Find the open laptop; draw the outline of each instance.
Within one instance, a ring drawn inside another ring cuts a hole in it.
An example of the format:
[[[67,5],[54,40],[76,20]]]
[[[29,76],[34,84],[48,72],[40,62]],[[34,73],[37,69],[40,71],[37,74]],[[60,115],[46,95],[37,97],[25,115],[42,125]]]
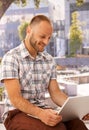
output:
[[[89,113],[89,96],[75,96],[73,97],[69,97],[65,102],[61,108],[58,112],[61,116],[62,114],[63,121],[67,121],[75,118],[79,118],[82,119],[84,115],[87,115],[85,114]]]

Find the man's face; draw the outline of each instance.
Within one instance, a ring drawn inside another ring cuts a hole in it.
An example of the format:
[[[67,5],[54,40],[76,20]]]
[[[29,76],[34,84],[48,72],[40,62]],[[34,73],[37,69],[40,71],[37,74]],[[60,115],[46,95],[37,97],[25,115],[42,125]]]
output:
[[[31,29],[29,41],[31,47],[35,49],[34,50],[37,52],[41,52],[44,51],[46,45],[47,46],[48,45],[50,38],[52,34],[52,27],[49,23],[44,21],[45,22],[42,22],[37,25],[36,25],[33,27]]]

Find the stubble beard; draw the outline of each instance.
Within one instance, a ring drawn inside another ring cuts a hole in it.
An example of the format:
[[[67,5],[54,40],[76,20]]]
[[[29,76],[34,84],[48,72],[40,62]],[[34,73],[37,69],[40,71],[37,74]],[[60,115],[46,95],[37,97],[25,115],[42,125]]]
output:
[[[33,37],[30,37],[29,42],[29,44],[33,47],[31,48],[35,48],[33,49],[38,53],[39,52],[43,52],[44,50],[45,49],[39,50],[39,47],[38,49],[37,45],[40,46],[40,42],[36,41]]]

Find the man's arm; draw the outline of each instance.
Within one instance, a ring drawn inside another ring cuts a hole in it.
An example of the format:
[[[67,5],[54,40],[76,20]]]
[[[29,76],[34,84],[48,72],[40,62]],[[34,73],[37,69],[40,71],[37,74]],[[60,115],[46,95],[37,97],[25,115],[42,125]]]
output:
[[[53,101],[56,105],[61,106],[63,105],[65,101],[68,97],[66,94],[61,91],[56,80],[57,79],[54,79],[50,81],[49,88],[49,92],[51,97]]]
[[[4,79],[5,86],[10,100],[14,107],[26,113],[39,118],[39,119],[47,125],[51,126],[55,126],[56,124],[62,120],[61,116],[57,115],[58,114],[54,111],[50,109],[42,109],[39,107],[38,107],[31,103],[23,97],[22,97],[21,93],[20,88],[21,87],[18,79],[6,79],[5,81]]]
[[[20,92],[21,87],[19,83],[19,80],[17,79],[6,79],[5,81],[4,79],[5,86],[10,100],[14,107],[28,114],[30,114],[34,116],[37,116],[38,115],[41,110],[42,112],[42,109],[34,105],[24,98],[22,97],[21,90]]]

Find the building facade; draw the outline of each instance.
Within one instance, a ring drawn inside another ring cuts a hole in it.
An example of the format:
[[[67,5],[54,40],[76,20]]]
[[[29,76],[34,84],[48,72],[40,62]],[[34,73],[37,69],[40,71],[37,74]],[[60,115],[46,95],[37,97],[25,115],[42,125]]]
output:
[[[58,1],[58,0],[51,0],[41,1],[38,9],[36,9],[34,5],[34,1],[32,0],[27,0],[27,6],[23,7],[15,5],[17,4],[12,3],[12,4],[5,13],[1,20],[0,21],[0,38],[1,42],[0,47],[0,57],[1,57],[9,50],[17,46],[20,42],[18,34],[18,27],[22,22],[26,21],[30,21],[30,19],[34,16],[38,14],[43,14],[49,17],[51,20],[53,24],[53,29],[54,29],[52,38],[51,39],[50,43],[47,47],[46,50],[53,56],[59,56],[61,57],[65,55],[65,36],[64,15],[64,5],[63,0]],[[9,47],[8,45],[9,43]]]

